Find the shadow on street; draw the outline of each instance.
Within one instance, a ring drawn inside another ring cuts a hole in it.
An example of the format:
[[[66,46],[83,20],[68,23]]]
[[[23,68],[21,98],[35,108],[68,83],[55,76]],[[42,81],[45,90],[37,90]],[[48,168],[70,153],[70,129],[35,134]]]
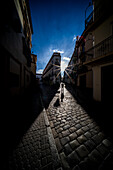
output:
[[[65,84],[66,89],[71,93],[76,100],[86,111],[98,124],[102,129],[103,131],[104,129],[105,134],[109,136],[112,140],[113,142],[113,135],[112,131],[113,127],[112,118],[113,109],[111,105],[106,103],[107,104],[98,103],[100,102],[95,102],[93,99],[89,98],[90,99],[86,98],[82,98],[78,97],[76,92],[74,88],[71,85],[67,84],[66,86]]]
[[[40,87],[38,86],[31,90],[27,91],[26,92],[24,95],[16,97],[7,97],[5,101],[4,115],[1,122],[3,127],[2,130],[2,138],[3,146],[2,144],[3,150],[3,152],[1,152],[2,157],[3,161],[2,160],[3,164],[7,164],[7,156],[10,155],[19,143],[23,136],[27,131],[33,123],[37,117],[41,112],[43,108],[40,100]]]
[[[60,91],[57,89],[59,89],[59,85],[53,85],[49,86],[51,85],[41,84],[40,86],[41,90],[41,94],[43,101],[43,102],[45,109],[47,109],[50,103],[56,94],[57,97],[60,97],[59,96]],[[57,98],[56,102],[54,103],[54,107],[58,107],[59,105],[59,98]]]
[[[54,102],[54,107],[56,107],[60,106],[60,102],[58,97],[55,103]]]

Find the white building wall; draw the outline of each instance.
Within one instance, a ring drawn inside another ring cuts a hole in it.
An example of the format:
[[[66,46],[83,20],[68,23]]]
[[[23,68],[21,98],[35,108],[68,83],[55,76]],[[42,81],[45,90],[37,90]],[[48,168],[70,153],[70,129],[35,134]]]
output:
[[[56,55],[52,56],[52,60],[51,58],[46,68],[43,73],[44,74],[43,78],[50,77],[50,79],[51,83],[55,84],[57,82],[61,83],[60,82],[60,76],[61,72],[59,75],[59,73],[61,70],[60,66],[61,64],[61,57],[60,59],[59,55],[57,55],[59,56]],[[59,62],[60,65],[57,66],[57,64],[55,64],[56,61]],[[50,67],[51,67],[47,72],[45,71]],[[52,68],[51,66],[52,64]],[[60,70],[57,70],[58,69]]]

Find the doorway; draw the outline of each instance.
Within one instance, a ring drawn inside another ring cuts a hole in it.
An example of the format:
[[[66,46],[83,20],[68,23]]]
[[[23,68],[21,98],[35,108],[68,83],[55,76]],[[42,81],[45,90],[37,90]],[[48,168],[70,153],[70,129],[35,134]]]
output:
[[[102,86],[101,91],[102,103],[111,107],[113,103],[113,64],[111,65],[102,67],[101,70],[101,88]]]

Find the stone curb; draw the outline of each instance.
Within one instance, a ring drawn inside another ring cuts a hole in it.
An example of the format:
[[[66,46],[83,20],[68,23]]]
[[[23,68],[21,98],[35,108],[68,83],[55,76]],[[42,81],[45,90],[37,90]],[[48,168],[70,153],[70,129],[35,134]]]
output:
[[[50,147],[53,161],[54,170],[63,170],[61,166],[61,161],[59,156],[58,151],[56,147],[55,141],[53,136],[49,121],[47,115],[46,111],[44,107],[41,95],[40,94],[40,98],[43,109],[43,113],[45,122],[47,128],[47,132],[49,140]]]

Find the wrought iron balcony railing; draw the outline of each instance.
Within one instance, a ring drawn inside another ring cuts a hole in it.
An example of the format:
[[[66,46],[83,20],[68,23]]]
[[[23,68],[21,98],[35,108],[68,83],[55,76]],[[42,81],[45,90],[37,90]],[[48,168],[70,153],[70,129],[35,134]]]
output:
[[[92,61],[92,59],[96,59],[100,57],[106,56],[112,53],[113,53],[113,36],[111,36],[109,37],[98,44],[87,51],[85,53],[85,62],[90,61]]]
[[[85,21],[85,28],[87,28],[87,26],[91,24],[93,21],[93,12],[95,11],[92,11],[90,15],[89,15]]]

